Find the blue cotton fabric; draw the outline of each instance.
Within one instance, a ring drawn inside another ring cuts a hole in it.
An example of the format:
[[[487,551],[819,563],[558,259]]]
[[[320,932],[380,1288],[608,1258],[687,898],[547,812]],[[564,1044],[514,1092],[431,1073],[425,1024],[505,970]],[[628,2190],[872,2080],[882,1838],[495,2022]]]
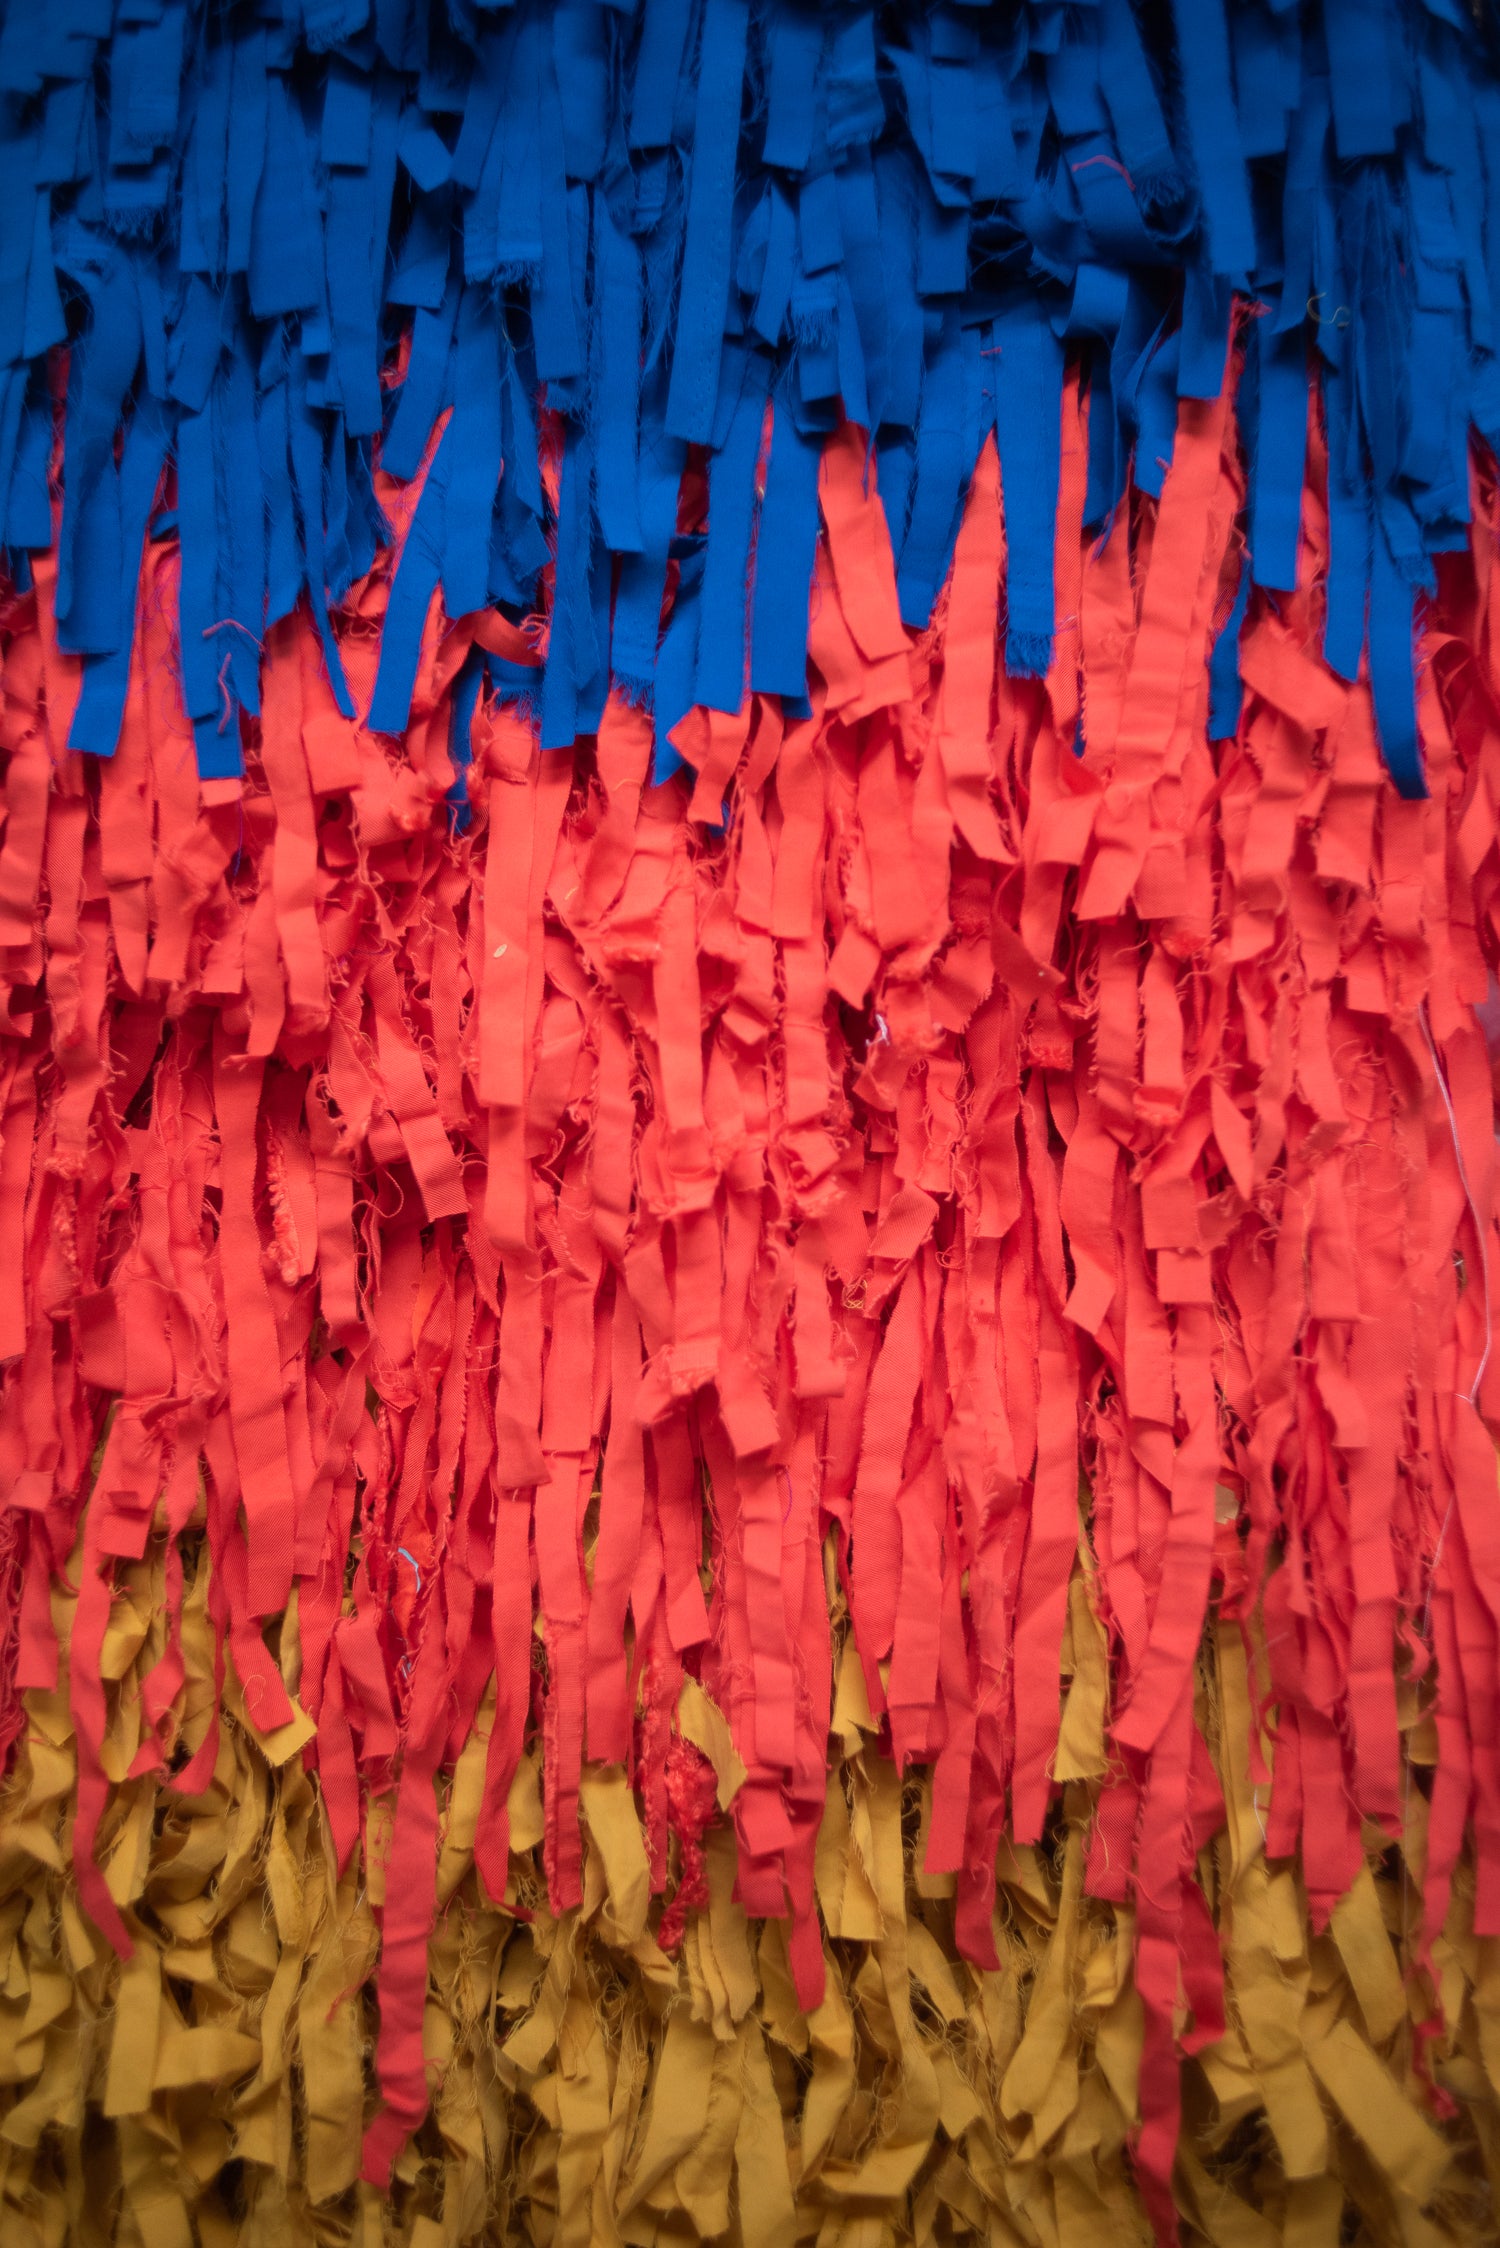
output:
[[[995,0],[997,4],[768,0],[53,0],[10,8],[0,29],[0,536],[14,581],[49,539],[50,354],[70,347],[57,597],[58,642],[85,662],[74,745],[107,757],[118,739],[143,539],[181,541],[183,689],[205,772],[238,769],[240,713],[257,714],[257,636],[305,599],[341,706],[352,712],[333,618],[385,536],[372,470],[411,478],[452,411],[394,587],[370,724],[404,726],[425,607],[534,609],[542,567],[556,566],[554,619],[538,707],[548,743],[596,726],[611,678],[668,725],[694,701],[733,710],[747,689],[802,697],[821,436],[845,414],[870,432],[908,625],[924,625],[943,580],[980,446],[996,433],[1007,513],[1007,665],[1039,675],[1050,661],[1060,390],[1071,358],[1089,385],[1088,522],[1110,521],[1129,485],[1157,494],[1170,461],[1178,400],[1217,393],[1236,296],[1255,307],[1242,390],[1248,582],[1273,594],[1295,585],[1311,373],[1330,448],[1327,661],[1346,677],[1369,665],[1383,747],[1399,786],[1420,790],[1412,685],[1412,607],[1467,532],[1469,437],[1500,443],[1500,82],[1469,11],[1433,0]],[[675,495],[696,450],[707,458],[708,532],[680,538]],[[1214,653],[1215,725],[1236,707],[1239,601]],[[563,462],[555,509],[536,470],[540,407],[561,417]],[[155,512],[166,468],[178,484],[174,519]]]

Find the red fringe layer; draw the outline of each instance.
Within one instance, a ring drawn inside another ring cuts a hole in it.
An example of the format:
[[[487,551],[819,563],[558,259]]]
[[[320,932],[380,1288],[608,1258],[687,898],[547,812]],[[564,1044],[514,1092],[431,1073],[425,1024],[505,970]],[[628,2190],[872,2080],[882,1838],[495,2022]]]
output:
[[[784,1917],[801,2005],[822,1989],[813,1853],[826,1798],[834,1574],[889,1754],[932,1767],[926,1870],[955,1876],[962,1949],[992,1963],[998,1844],[1040,1838],[1058,1787],[1059,1655],[1081,1512],[1111,1654],[1108,1754],[1086,1885],[1134,1908],[1145,2023],[1138,2172],[1163,2228],[1178,2120],[1178,2058],[1223,2028],[1221,1956],[1195,1865],[1224,1812],[1192,1696],[1205,1618],[1263,1619],[1276,1780],[1262,1806],[1270,1854],[1300,1853],[1319,1923],[1403,1814],[1397,1710],[1420,1694],[1437,1725],[1424,1902],[1429,1942],[1472,1827],[1478,1935],[1500,1935],[1500,1536],[1491,1073],[1479,1019],[1499,935],[1496,487],[1478,470],[1471,552],[1444,557],[1419,656],[1426,803],[1401,802],[1382,777],[1367,686],[1341,683],[1317,655],[1328,533],[1314,426],[1298,594],[1251,601],[1237,737],[1208,739],[1206,653],[1235,593],[1242,478],[1230,403],[1184,404],[1165,490],[1084,543],[1084,404],[1068,390],[1057,555],[1058,652],[1044,684],[1003,671],[1003,507],[993,446],[983,456],[931,630],[906,634],[862,435],[845,428],[825,451],[808,720],[766,697],[683,721],[685,771],[654,786],[651,718],[613,694],[597,739],[543,755],[523,704],[480,701],[463,827],[454,822],[453,681],[474,644],[532,665],[537,647],[497,615],[428,619],[409,735],[396,744],[337,715],[308,618],[270,634],[244,781],[199,784],[177,679],[175,550],[148,547],[120,753],[99,765],[64,750],[78,672],[55,642],[48,563],[4,618],[0,1235],[3,1731],[15,1738],[19,1690],[54,1684],[53,1580],[77,1581],[68,1681],[80,1759],[72,1860],[85,1909],[121,1949],[130,1941],[92,1854],[108,1787],[101,1655],[116,1564],[207,1515],[216,1638],[257,1730],[301,1726],[342,1861],[391,1789],[373,2178],[426,2111],[421,2032],[438,1832],[435,1789],[495,1686],[478,1867],[504,1893],[509,1788],[533,1728],[544,1742],[547,1877],[554,1911],[580,1901],[583,1761],[626,1765],[661,1891],[675,1832],[683,1871],[662,1940],[695,1900],[713,1777],[674,1723],[685,1674],[724,1711],[747,1777],[732,1803],[745,1908]],[[190,1724],[174,1617],[133,1762],[192,1795],[214,1768],[217,1722]],[[393,558],[384,556],[337,621],[350,681],[367,709]],[[381,496],[405,531],[420,483]]]

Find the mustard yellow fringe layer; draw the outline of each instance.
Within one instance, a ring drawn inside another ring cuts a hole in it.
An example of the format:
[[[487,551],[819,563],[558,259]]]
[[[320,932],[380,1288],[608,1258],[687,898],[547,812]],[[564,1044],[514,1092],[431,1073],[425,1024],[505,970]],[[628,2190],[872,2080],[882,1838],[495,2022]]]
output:
[[[501,1908],[480,1893],[472,1851],[486,1740],[484,1715],[444,1792],[425,2039],[433,2106],[384,2197],[358,2181],[362,2129],[376,2099],[371,2064],[387,1806],[372,1805],[363,1847],[340,1879],[299,1724],[264,1740],[249,1726],[230,1671],[213,1786],[194,1800],[127,1773],[139,1740],[138,1682],[159,1654],[160,1550],[123,1575],[105,1649],[113,1791],[99,1853],[137,1946],[123,1967],[79,1914],[67,1868],[75,1766],[65,1695],[35,1695],[0,1814],[0,2248],[271,2248],[728,2242],[731,2248],[865,2248],[956,2241],[1052,2248],[1149,2241],[1128,2160],[1141,2036],[1129,1914],[1084,1894],[1086,1838],[1103,1766],[1106,1664],[1082,1569],[1072,1587],[1057,1769],[1062,1798],[1050,1847],[1002,1853],[997,1974],[972,1971],[954,1950],[950,1885],[919,1876],[926,1786],[877,1753],[856,1661],[840,1662],[817,1881],[829,1966],[824,2004],[799,2014],[779,1924],[750,1922],[732,1899],[734,1852],[727,1824],[707,1838],[711,1898],[672,1957],[661,1951],[635,1801],[618,1766],[585,1774],[586,1902],[560,1921],[545,1909],[537,1765],[524,1763],[512,1796],[512,1880]],[[1219,1624],[1199,1663],[1199,1716],[1218,1761],[1228,1820],[1198,1866],[1225,1956],[1228,2032],[1184,2066],[1185,2126],[1175,2185],[1186,2237],[1232,2248],[1432,2248],[1500,2239],[1500,1945],[1475,1939],[1463,1872],[1428,1975],[1415,1963],[1432,1728],[1408,1689],[1403,1712],[1408,1781],[1404,1848],[1371,1833],[1368,1865],[1323,1934],[1313,1933],[1297,1865],[1269,1862],[1248,1763],[1252,1685],[1240,1628]],[[185,1602],[182,1750],[206,1737],[215,1699],[205,1559]],[[715,1764],[723,1804],[740,1776],[723,1717],[691,1682],[678,1721]],[[295,1615],[281,1625],[283,1671],[296,1684]],[[54,1612],[65,1643],[71,1602],[59,1591]]]

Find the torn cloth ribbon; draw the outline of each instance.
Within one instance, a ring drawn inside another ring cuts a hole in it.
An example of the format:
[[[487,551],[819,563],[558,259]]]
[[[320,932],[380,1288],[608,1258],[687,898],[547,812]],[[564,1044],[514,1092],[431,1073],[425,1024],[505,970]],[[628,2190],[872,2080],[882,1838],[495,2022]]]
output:
[[[1498,62],[1482,25],[1447,0],[818,8],[798,0],[301,1],[57,0],[0,28],[0,1711],[0,2230],[6,2238],[463,2242],[1486,2238],[1500,2098],[1500,1375],[1493,1043],[1500,941]]]

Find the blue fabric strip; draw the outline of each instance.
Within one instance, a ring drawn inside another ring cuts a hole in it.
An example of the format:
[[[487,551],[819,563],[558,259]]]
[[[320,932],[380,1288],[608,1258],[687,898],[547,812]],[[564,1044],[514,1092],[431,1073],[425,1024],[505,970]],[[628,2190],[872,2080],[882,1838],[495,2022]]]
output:
[[[619,554],[641,552],[638,456],[643,289],[640,256],[634,242],[617,227],[606,195],[595,199],[595,243],[594,346],[597,375],[598,418],[595,463],[595,498],[600,529],[606,546]]]
[[[652,705],[654,728],[652,779],[658,785],[682,768],[684,762],[667,737],[694,703],[694,684],[699,634],[699,592],[704,563],[701,545],[681,556],[678,586],[655,665],[655,685]]]
[[[705,0],[677,331],[666,413],[667,430],[690,442],[705,442],[710,434],[717,391],[725,305],[731,267],[730,237],[748,16],[748,0]]]
[[[110,250],[90,285],[92,314],[87,337],[76,349],[69,382],[68,469],[59,537],[56,609],[60,645],[81,652],[105,652],[117,645],[124,629],[119,570],[120,526],[118,476],[114,460],[115,434],[139,366],[141,350],[140,302],[129,261]]]
[[[923,381],[924,332],[915,279],[915,233],[912,216],[914,191],[909,160],[899,151],[881,152],[876,159],[875,169],[879,222],[879,256],[884,277],[888,380],[878,424],[910,429],[915,426]]]
[[[397,147],[399,159],[418,188],[429,194],[451,181],[453,168],[452,152],[433,125],[424,118],[419,107],[408,105],[402,114]]]
[[[384,253],[395,181],[399,110],[394,88],[382,80],[372,100],[368,165],[361,171],[334,170],[330,175],[326,237],[328,302],[333,338],[333,355],[346,428],[352,436],[374,436],[382,422],[379,326],[385,261]]]
[[[325,166],[364,169],[370,161],[372,99],[371,78],[337,57],[330,63],[323,101],[320,154]]]
[[[554,382],[582,374],[584,367],[582,300],[588,226],[586,193],[567,187],[564,173],[561,116],[550,55],[545,55],[538,81],[539,165],[542,254],[541,268],[532,289],[532,312],[537,371],[543,381]]]
[[[196,762],[199,774],[203,779],[236,778],[243,772],[243,758],[239,730],[230,710],[219,719],[211,717],[196,718],[192,721]]]
[[[459,187],[472,190],[480,183],[514,68],[517,25],[514,19],[498,31],[487,31],[477,40],[475,62],[468,74],[462,98],[462,119],[452,155],[451,177]],[[439,96],[428,96],[434,107],[447,106]],[[428,105],[419,86],[419,102]]]
[[[454,407],[449,436],[455,457],[462,465],[462,474],[449,479],[445,511],[442,579],[446,612],[455,618],[484,607],[488,596],[492,518],[501,469],[501,390],[498,313],[493,293],[472,283],[464,290],[459,309],[454,364]]]
[[[540,520],[544,509],[538,454],[538,436],[533,404],[537,392],[536,370],[526,338],[516,339],[514,323],[506,331],[505,375],[508,442],[506,452],[508,466],[507,483],[514,483],[519,499],[532,515]]]
[[[963,364],[956,313],[950,313],[929,340],[916,432],[915,479],[909,524],[898,550],[897,586],[902,620],[913,629],[925,629],[952,551],[963,495],[973,463],[964,458],[963,433],[964,405]]]
[[[303,587],[303,563],[290,475],[290,440],[287,382],[279,379],[261,394],[256,431],[261,483],[267,505],[266,581],[267,585],[266,623],[272,625],[293,612]]]
[[[502,452],[505,463],[491,544],[490,583],[492,598],[509,601],[514,608],[529,608],[534,601],[536,575],[548,559],[548,547],[542,526],[543,502],[536,452],[536,432],[530,409],[530,386],[521,366],[523,355],[507,332],[501,335],[505,377],[502,394]]]
[[[213,411],[211,406],[200,413],[181,417],[177,432],[179,533],[181,566],[180,633],[184,700],[189,719],[214,723],[224,715],[226,700],[217,679],[220,656],[213,627],[219,622],[218,561],[214,507],[215,485]]]
[[[1365,644],[1371,569],[1372,509],[1358,441],[1351,376],[1332,369],[1323,378],[1329,456],[1328,489],[1330,556],[1327,584],[1323,653],[1329,667],[1351,683],[1357,678]]]
[[[797,258],[796,212],[778,181],[771,181],[763,207],[765,214],[765,245],[760,277],[756,286],[752,322],[755,332],[773,349],[780,341],[786,324]]]
[[[0,375],[0,544],[16,545],[9,539],[6,527],[6,500],[12,485],[29,383],[29,369],[18,365]]]
[[[1385,764],[1399,793],[1408,800],[1427,795],[1417,735],[1413,639],[1413,591],[1398,566],[1383,529],[1374,537],[1370,597],[1370,676],[1378,736]]]
[[[1289,113],[1296,105],[1297,86],[1292,81],[1276,20],[1258,4],[1232,9],[1229,17],[1238,112],[1243,150],[1247,160],[1279,155],[1286,150]]]
[[[1119,155],[1146,210],[1161,202],[1172,204],[1182,199],[1183,184],[1177,158],[1162,111],[1159,93],[1143,48],[1131,0],[1099,0],[1099,51],[1101,92],[1112,118]]]
[[[222,553],[221,574],[227,604],[220,653],[228,656],[230,681],[235,698],[250,715],[259,715],[259,645],[265,605],[266,565],[265,508],[259,473],[254,384],[248,361],[237,352],[227,359],[219,387],[215,421],[216,464],[227,499],[227,553]],[[128,509],[125,516],[126,545],[131,543]]]
[[[451,398],[463,478],[423,518],[449,602],[533,607],[554,527],[569,611],[551,654],[567,675],[540,695],[551,727],[596,722],[610,659],[632,695],[703,686],[728,704],[743,678],[745,566],[755,512],[742,374],[751,360],[778,400],[750,618],[750,677],[796,682],[806,661],[793,584],[805,572],[818,437],[846,414],[871,432],[910,619],[925,620],[942,580],[983,425],[996,424],[1006,488],[1011,668],[1047,661],[1061,338],[1089,364],[1088,521],[1107,523],[1127,486],[1159,490],[1178,399],[1217,396],[1225,371],[1232,286],[1259,297],[1238,409],[1247,456],[1252,578],[1283,591],[1295,576],[1308,339],[1326,376],[1331,450],[1327,655],[1346,674],[1358,670],[1378,545],[1407,589],[1468,538],[1470,429],[1500,443],[1500,82],[1460,0],[1087,0],[878,10],[871,0],[515,0],[248,0],[227,9],[174,0],[56,0],[8,10],[0,35],[0,529],[17,556],[48,535],[46,353],[70,343],[58,631],[102,682],[131,640],[123,555],[134,535],[123,479],[144,407],[156,401],[179,473],[186,609],[211,643],[183,655],[207,755],[232,767],[258,692],[255,638],[307,595],[339,694],[347,699],[332,614],[381,536],[370,468],[411,476]],[[701,445],[716,504],[658,659],[662,601],[686,446]],[[552,527],[537,469],[539,403],[560,426],[570,502]],[[394,392],[389,373],[409,321],[407,378]],[[460,285],[476,292],[455,347]]]
[[[415,316],[406,380],[401,387],[383,450],[383,465],[392,476],[405,479],[416,473],[438,415],[447,401],[453,339],[461,287],[455,275],[438,312],[419,311]]]
[[[265,62],[267,40],[258,26],[235,36],[228,112],[224,191],[224,270],[232,274],[248,272],[259,186],[270,157],[268,140],[270,94]],[[215,275],[221,270],[216,262],[206,269]]]
[[[1044,676],[1051,662],[1054,627],[1054,554],[1057,499],[1061,460],[1061,399],[1064,362],[1060,344],[1037,301],[1022,298],[1005,305],[992,326],[995,421],[1001,468],[1007,548],[1007,668],[1013,676]]]
[[[1334,130],[1338,154],[1342,160],[1388,155],[1396,148],[1395,104],[1392,99],[1392,59],[1387,40],[1394,27],[1388,24],[1386,0],[1324,0],[1324,22],[1329,54]]]
[[[664,148],[670,142],[680,74],[691,11],[691,0],[645,0],[643,26],[629,102],[629,146],[636,151]]]
[[[77,274],[78,267],[60,246],[54,262],[54,235],[48,224],[47,199],[39,195],[33,210],[33,238],[25,282],[19,355],[36,363],[50,350],[67,339],[68,327],[62,311],[59,273],[71,269]],[[145,260],[138,252],[126,252],[137,277],[149,271]],[[160,359],[160,336],[152,335],[153,364]],[[83,230],[66,229],[75,243]],[[93,270],[85,259],[85,270]]]
[[[539,87],[542,43],[541,26],[531,14],[518,18],[503,40],[503,91],[499,117],[486,151],[474,195],[466,204],[464,220],[464,272],[469,281],[497,277],[503,281],[536,278],[543,256]],[[458,166],[465,141],[462,131],[455,153],[455,177],[461,187],[467,184]]]
[[[325,430],[299,385],[297,365],[293,362],[289,402],[290,454],[302,534],[307,589],[337,707],[345,716],[353,717],[354,709],[329,615],[324,549],[323,502],[325,471]],[[342,443],[342,433],[336,422],[331,433],[334,443]]]
[[[843,246],[839,217],[839,196],[836,178],[830,171],[804,178],[798,198],[798,251],[802,272],[808,275],[820,275],[838,268],[843,259]]]
[[[643,405],[639,469],[640,552],[622,558],[614,609],[611,642],[611,669],[628,694],[639,702],[649,702],[653,694],[664,591],[686,449],[680,440],[667,434],[662,424],[662,400],[649,394]],[[690,687],[697,646],[695,637],[687,675]]]
[[[201,411],[206,402],[222,348],[223,300],[195,276],[188,278],[180,314],[168,341],[169,395],[192,411]]]
[[[392,583],[378,669],[367,722],[372,731],[400,734],[407,725],[427,616],[442,568],[448,488],[453,462],[453,427],[450,421],[429,468]]]
[[[454,226],[453,198],[445,187],[420,198],[405,236],[386,293],[386,301],[393,306],[419,307],[435,312],[443,303],[452,261]]]
[[[1127,463],[1112,390],[1109,352],[1098,349],[1090,362],[1088,439],[1089,451],[1084,517],[1085,527],[1093,531],[1111,520],[1124,490]]]
[[[608,129],[609,59],[598,0],[556,0],[552,20],[555,79],[566,95],[561,105],[564,169],[569,180],[591,182],[597,177],[605,157]]]
[[[53,537],[53,521],[48,485],[48,469],[52,440],[51,402],[34,377],[23,413],[5,512],[4,542],[13,549],[46,549]]]
[[[88,88],[84,83],[54,84],[47,91],[40,141],[33,176],[36,186],[65,185],[82,176],[86,152],[81,145],[85,123]]]
[[[1258,379],[1258,425],[1250,494],[1250,541],[1252,574],[1255,584],[1288,592],[1296,589],[1308,408],[1308,386],[1305,339],[1300,328],[1285,335],[1272,334],[1268,320],[1256,324]]]
[[[1251,573],[1242,565],[1234,601],[1224,627],[1216,638],[1210,662],[1210,694],[1208,732],[1210,740],[1230,739],[1237,733],[1243,696],[1239,664],[1239,640],[1250,597]]]
[[[751,636],[750,689],[796,699],[806,694],[809,601],[818,526],[818,479],[821,448],[817,441],[802,434],[781,397],[775,407],[771,448],[756,544]]]
[[[855,4],[833,15],[827,23],[822,85],[824,102],[823,125],[828,148],[838,155],[867,150],[885,127],[886,117],[879,86],[874,10],[871,6]]]
[[[755,504],[755,472],[761,444],[767,390],[768,362],[757,352],[748,359],[723,444],[710,466],[707,545],[700,600],[700,624],[694,699],[710,708],[731,713],[739,711],[745,694],[745,616]]]
[[[560,484],[554,605],[541,709],[541,748],[565,747],[574,740],[589,714],[580,708],[598,674],[607,670],[605,652],[598,644],[589,578],[592,470],[585,435],[571,424],[566,432]]]
[[[1137,427],[1133,472],[1136,488],[1158,499],[1173,457],[1177,420],[1179,335],[1166,337],[1152,353],[1143,369],[1136,397]]]
[[[222,38],[207,43],[201,52],[199,81],[191,111],[182,174],[182,210],[178,256],[181,270],[216,277],[223,271],[231,81],[235,56],[234,43]]]
[[[251,222],[248,267],[250,305],[256,318],[265,319],[318,306],[322,298],[322,229],[312,171],[312,155],[297,96],[282,77],[272,71],[267,77],[265,156]]]
[[[1281,234],[1285,252],[1283,286],[1275,323],[1284,330],[1304,329],[1311,311],[1317,320],[1320,345],[1337,338],[1342,297],[1313,297],[1320,225],[1328,191],[1326,152],[1331,113],[1327,79],[1320,75],[1313,79],[1293,124],[1283,184]],[[1328,277],[1321,277],[1325,291]]]
[[[486,660],[479,649],[472,649],[461,670],[454,689],[450,730],[450,757],[455,768],[455,777],[447,796],[452,828],[455,833],[467,831],[471,816],[468,791],[468,781],[473,758],[472,725],[486,673]]]
[[[825,33],[818,15],[795,0],[779,0],[772,14],[769,38],[765,133],[761,159],[766,166],[794,173],[805,171],[811,158],[814,139],[818,69]]]
[[[1181,335],[1178,364],[1178,396],[1207,400],[1217,399],[1223,390],[1229,346],[1232,293],[1227,283],[1210,272],[1204,260],[1189,266],[1185,277]]]
[[[887,286],[882,264],[880,220],[874,173],[867,151],[860,149],[837,172],[840,226],[844,250],[843,270],[853,321],[858,335],[864,379],[867,427],[877,428],[885,417],[890,385],[888,333]]]
[[[121,467],[120,607],[126,623],[117,647],[105,653],[85,656],[78,702],[68,736],[69,748],[112,757],[117,747],[129,677],[143,541],[166,454],[170,431],[167,412],[157,401],[146,399],[133,416]]]
[[[1172,0],[1183,80],[1188,128],[1207,222],[1207,241],[1212,271],[1237,282],[1247,276],[1255,266],[1255,241],[1248,182],[1232,86],[1223,0]]]

